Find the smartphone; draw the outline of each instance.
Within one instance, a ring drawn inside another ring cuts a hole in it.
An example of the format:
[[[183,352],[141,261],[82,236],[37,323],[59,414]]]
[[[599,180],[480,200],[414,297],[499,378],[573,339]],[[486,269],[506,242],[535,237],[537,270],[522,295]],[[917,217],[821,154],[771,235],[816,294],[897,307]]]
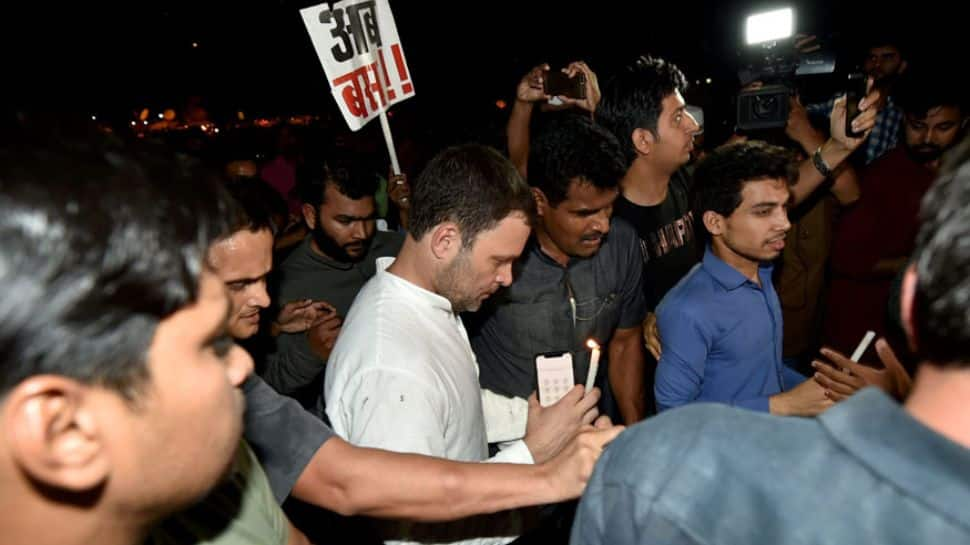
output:
[[[578,72],[575,76],[571,78],[566,74],[560,71],[546,71],[543,75],[543,89],[546,94],[550,96],[562,96],[577,99],[586,99],[586,77],[584,73]]]
[[[575,386],[572,356],[570,352],[551,352],[540,354],[535,356],[536,373],[538,386],[538,399],[541,407],[547,407],[556,403]]]
[[[846,89],[846,108],[845,131],[847,136],[855,138],[861,137],[864,133],[851,130],[851,123],[860,113],[858,106],[859,101],[867,95],[867,78],[865,74],[856,72],[848,74]]]

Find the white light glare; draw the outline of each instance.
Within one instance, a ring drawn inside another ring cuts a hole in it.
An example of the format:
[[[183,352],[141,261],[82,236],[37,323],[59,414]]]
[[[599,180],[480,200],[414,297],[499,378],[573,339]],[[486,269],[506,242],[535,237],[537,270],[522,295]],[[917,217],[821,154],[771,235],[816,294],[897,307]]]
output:
[[[750,45],[787,38],[793,34],[793,11],[791,7],[782,9],[750,15],[746,21],[746,43]]]

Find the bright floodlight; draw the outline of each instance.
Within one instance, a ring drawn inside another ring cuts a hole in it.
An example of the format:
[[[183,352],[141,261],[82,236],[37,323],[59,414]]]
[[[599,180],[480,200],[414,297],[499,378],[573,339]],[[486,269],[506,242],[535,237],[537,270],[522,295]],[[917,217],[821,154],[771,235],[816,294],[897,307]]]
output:
[[[750,45],[787,38],[793,34],[793,11],[791,7],[782,9],[750,15],[746,21],[746,43]]]

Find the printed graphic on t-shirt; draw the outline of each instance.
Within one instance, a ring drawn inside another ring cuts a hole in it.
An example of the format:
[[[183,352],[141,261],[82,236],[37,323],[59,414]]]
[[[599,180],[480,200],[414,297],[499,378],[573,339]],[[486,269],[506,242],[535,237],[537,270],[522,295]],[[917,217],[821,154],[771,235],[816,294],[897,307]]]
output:
[[[640,242],[644,263],[663,256],[675,249],[691,244],[694,238],[693,212],[688,211],[685,215],[661,227],[656,231],[647,234],[646,238],[641,237]]]

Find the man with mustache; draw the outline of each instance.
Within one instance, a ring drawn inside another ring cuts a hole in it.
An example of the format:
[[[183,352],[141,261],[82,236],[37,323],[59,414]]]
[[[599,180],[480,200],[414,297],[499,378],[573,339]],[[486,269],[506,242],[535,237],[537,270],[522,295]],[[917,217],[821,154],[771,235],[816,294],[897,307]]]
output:
[[[575,381],[582,383],[588,375],[591,353],[586,340],[593,339],[604,349],[596,383],[603,389],[602,410],[630,425],[644,417],[643,345],[641,324],[646,313],[641,276],[640,248],[635,230],[629,224],[611,217],[625,165],[619,143],[608,131],[583,116],[560,114],[562,118],[550,121],[536,137],[530,149],[528,176],[538,213],[534,231],[515,266],[517,281],[499,292],[472,319],[472,346],[481,365],[480,381],[483,388],[519,400],[519,409],[506,416],[510,437],[489,437],[494,442],[518,438],[525,432],[525,399],[536,387],[535,355],[543,353],[565,351],[572,354]]]
[[[942,154],[961,140],[967,119],[962,87],[912,72],[901,84],[897,98],[903,109],[903,144],[868,167],[862,174],[860,185],[862,197],[843,217],[837,227],[832,255],[832,277],[825,324],[825,341],[834,349],[848,353],[869,329],[881,335],[886,333],[886,308],[893,279],[906,264],[914,244],[918,226],[917,213],[920,200],[936,175]]]
[[[376,174],[354,155],[345,155],[328,161],[326,165],[310,163],[299,174],[303,218],[310,229],[309,235],[280,266],[277,295],[273,298],[281,306],[299,300],[326,301],[334,310],[319,319],[308,331],[282,334],[277,338],[277,352],[275,357],[268,358],[266,368],[260,371],[261,376],[279,392],[295,397],[306,405],[313,402],[320,392],[323,370],[340,330],[342,321],[355,297],[365,282],[375,274],[376,258],[394,256],[400,248],[403,240],[400,234],[376,230],[377,209],[374,196],[378,186]]]

